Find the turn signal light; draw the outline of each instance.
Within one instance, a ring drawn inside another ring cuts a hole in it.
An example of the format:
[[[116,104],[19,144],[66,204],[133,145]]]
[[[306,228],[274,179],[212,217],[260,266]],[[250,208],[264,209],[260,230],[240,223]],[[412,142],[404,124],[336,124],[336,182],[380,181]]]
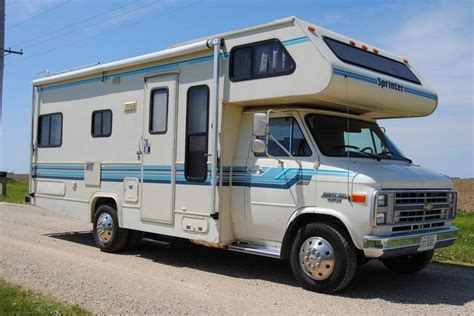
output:
[[[364,194],[353,194],[351,198],[351,201],[355,203],[365,203],[366,199],[366,195]]]
[[[373,53],[378,54],[379,52],[380,51],[376,48],[374,48],[372,49]]]
[[[309,26],[307,27],[308,31],[313,32],[315,32],[315,28],[313,26]]]
[[[362,44],[361,47],[362,49],[367,50],[367,46],[364,44]]]
[[[403,59],[403,61],[406,65],[407,64],[410,62],[406,59]]]
[[[350,45],[355,46],[356,43],[354,42],[356,41],[350,40],[349,43]]]

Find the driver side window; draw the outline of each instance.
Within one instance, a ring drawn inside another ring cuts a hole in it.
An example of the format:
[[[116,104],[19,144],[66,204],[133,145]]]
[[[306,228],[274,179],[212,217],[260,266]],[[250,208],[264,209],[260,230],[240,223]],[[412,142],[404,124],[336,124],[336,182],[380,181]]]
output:
[[[304,137],[302,132],[296,120],[292,117],[281,117],[279,118],[271,118],[269,124],[269,133],[289,152],[294,156],[311,156],[312,153],[308,143]],[[287,157],[287,154],[271,137],[268,141],[268,152],[271,156],[280,157]],[[266,153],[255,153],[255,156],[260,157],[265,157]],[[265,141],[266,137],[261,137],[259,138]]]

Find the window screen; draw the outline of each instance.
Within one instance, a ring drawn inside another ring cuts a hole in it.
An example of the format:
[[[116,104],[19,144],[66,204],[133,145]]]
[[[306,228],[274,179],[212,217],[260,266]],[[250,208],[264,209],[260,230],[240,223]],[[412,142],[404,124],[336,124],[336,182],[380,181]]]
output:
[[[99,110],[92,113],[92,120],[91,135],[94,137],[109,137],[112,132],[112,110]]]
[[[189,88],[187,95],[187,108],[185,158],[185,176],[188,181],[205,181],[207,177],[207,164],[208,142],[208,122],[209,100],[209,90],[208,86],[203,85]]]
[[[284,117],[282,118],[270,118],[269,132],[284,148],[294,156],[311,156],[311,150],[296,120],[292,117]],[[271,156],[280,157],[288,156],[286,152],[271,138],[268,141],[268,152]],[[254,155],[261,157],[267,155],[257,153]],[[260,139],[265,139],[264,137]]]
[[[325,37],[324,40],[336,56],[343,61],[352,64],[391,76],[418,84],[420,84],[419,80],[411,71],[408,66],[398,61],[372,53],[367,51],[333,39]]]
[[[284,75],[292,73],[296,66],[294,61],[280,41],[276,39],[236,47],[231,50],[230,77],[232,81],[238,81]]]
[[[43,115],[39,116],[38,129],[38,147],[57,147],[61,146],[62,142],[62,113],[56,113],[52,114]]]
[[[151,92],[150,105],[150,121],[149,132],[152,134],[166,133],[167,129],[167,123],[168,101],[168,89],[162,89],[156,89]]]

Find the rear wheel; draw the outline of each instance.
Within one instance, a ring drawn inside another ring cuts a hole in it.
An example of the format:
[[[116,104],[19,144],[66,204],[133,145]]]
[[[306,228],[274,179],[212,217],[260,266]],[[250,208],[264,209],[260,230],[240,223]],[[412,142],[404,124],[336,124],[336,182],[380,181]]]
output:
[[[119,227],[118,221],[117,212],[113,206],[107,204],[103,204],[97,208],[94,219],[93,230],[93,234],[96,245],[104,252],[117,252],[123,249],[126,244],[128,236],[128,230]]]
[[[309,223],[299,229],[293,241],[290,257],[291,266],[295,277],[300,285],[304,288],[313,291],[323,293],[332,293],[340,290],[349,284],[355,273],[357,266],[357,256],[355,248],[352,243],[349,236],[338,226],[325,223]]]
[[[431,260],[433,255],[433,251],[429,251],[421,253],[389,258],[385,259],[381,259],[382,263],[388,268],[392,271],[399,273],[413,273],[417,272],[421,270],[427,266]]]

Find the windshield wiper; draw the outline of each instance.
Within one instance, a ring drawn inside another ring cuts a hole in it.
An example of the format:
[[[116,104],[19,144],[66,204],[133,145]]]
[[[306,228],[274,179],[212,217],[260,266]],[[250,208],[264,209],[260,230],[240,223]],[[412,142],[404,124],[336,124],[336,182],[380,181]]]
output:
[[[412,161],[412,160],[399,154],[389,151],[384,151],[376,155],[379,159],[385,159],[381,156],[386,155],[392,155],[400,158],[410,163],[411,165]]]

